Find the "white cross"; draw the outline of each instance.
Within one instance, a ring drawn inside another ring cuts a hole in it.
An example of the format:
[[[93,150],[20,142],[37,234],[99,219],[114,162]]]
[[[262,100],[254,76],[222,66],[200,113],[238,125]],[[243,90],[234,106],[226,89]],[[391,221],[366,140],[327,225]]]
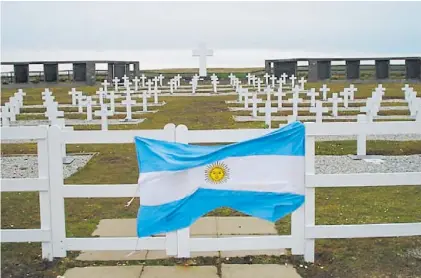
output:
[[[142,82],[142,88],[146,87],[145,86],[145,81],[147,78],[143,73],[140,78]]]
[[[121,80],[117,77],[116,77],[112,80],[114,84],[115,89],[114,87],[115,92],[118,92],[118,85],[120,81]]]
[[[251,92],[249,92],[247,88],[241,88],[241,90],[240,88],[241,94],[244,98],[244,108],[248,108],[249,106],[249,96],[253,96]]]
[[[366,106],[362,107],[360,107],[360,112],[365,112],[367,117],[367,121],[371,122],[373,118],[374,115],[377,114],[376,108],[377,108],[374,104],[372,98],[367,98]]]
[[[158,90],[153,90],[154,98],[154,104],[158,104],[158,93],[160,93],[160,91]]]
[[[306,80],[302,77],[301,78],[298,82],[300,83],[301,90],[304,90],[304,84],[308,81]]]
[[[411,86],[410,88],[408,84],[404,84],[406,85],[402,88],[401,87],[402,92],[403,90],[405,95],[405,100],[407,100],[408,94],[407,96],[407,92],[411,90],[412,92],[413,88]]]
[[[135,87],[134,88],[135,92],[137,92],[139,87],[138,84],[139,86],[139,81],[142,81],[136,76],[133,80]]]
[[[348,101],[350,96],[350,92],[348,88],[345,88],[344,91],[339,93],[339,95],[343,97],[344,107],[347,108],[348,108]]]
[[[251,79],[253,87],[257,86],[256,85],[257,78],[254,74],[252,77],[252,81]]]
[[[177,77],[176,82],[177,80],[176,86],[176,90],[177,88],[177,87],[181,86],[181,75],[179,74],[177,74],[176,79]]]
[[[416,98],[416,97],[409,103],[408,104],[410,112],[410,116],[414,117],[415,116],[420,113],[421,113],[421,98]]]
[[[350,100],[354,100],[354,93],[359,90],[358,89],[357,87],[356,89],[352,83],[349,87],[350,96]]]
[[[143,112],[147,112],[147,97],[148,97],[146,92],[144,91],[143,90],[142,99]]]
[[[298,104],[302,102],[303,100],[301,97],[300,99],[298,94],[293,94],[293,98],[292,99],[288,99],[288,102],[293,104],[293,113],[294,117],[297,117],[298,115]]]
[[[265,78],[265,84],[268,85],[269,85],[269,81],[268,81],[270,76],[267,72],[263,77]]]
[[[230,85],[234,86],[232,85],[234,85],[233,81],[235,77],[236,76],[232,74],[234,73],[230,73],[230,75],[228,76],[230,80]]]
[[[261,90],[261,88],[262,80],[259,78],[257,80],[257,86],[258,84],[257,91],[259,94]]]
[[[235,79],[235,82],[236,92],[240,92],[239,91],[241,87],[240,83],[241,84],[242,83],[239,79]]]
[[[123,79],[123,83],[127,83],[129,81],[129,77],[126,76],[126,74],[121,78]]]
[[[282,80],[282,83],[285,84],[286,84],[286,80],[288,77],[289,76],[285,73],[284,72],[281,76]]]
[[[271,105],[271,101],[266,101],[265,103],[265,107],[263,108],[259,108],[259,113],[265,113],[265,123],[270,130],[271,127],[271,114],[272,112],[276,112],[278,111],[277,108],[272,108]]]
[[[278,88],[281,88],[282,91],[283,85],[284,83],[282,78],[280,78],[276,81],[278,84]]]
[[[319,94],[319,93],[315,91],[315,88],[311,88],[309,92],[307,94],[308,97],[309,95],[311,103],[311,107],[313,107],[317,104],[316,103],[315,97],[320,95]]]
[[[287,94],[282,91],[282,87],[279,87],[277,92],[275,94],[277,97],[277,102],[278,108],[282,108],[283,101],[283,97]]]
[[[165,80],[165,78],[161,73],[158,77],[159,83],[160,83],[160,87],[162,87],[162,82],[164,78]]]
[[[58,110],[58,103],[54,102],[51,102],[47,107],[45,114],[46,117],[52,122],[54,122],[57,117],[62,117],[64,116],[64,112]]]
[[[267,86],[264,90],[264,91],[266,94],[266,100],[270,100],[269,101],[271,100],[271,96],[272,90],[270,86]]]
[[[136,103],[136,101],[131,99],[130,95],[129,93],[126,97],[126,99],[121,102],[122,104],[126,106],[126,119],[128,120],[132,120],[132,105],[135,105]]]
[[[315,107],[311,107],[309,111],[312,113],[316,113],[316,123],[320,123],[322,122],[323,114],[328,112],[328,108],[327,107],[323,107],[323,102],[319,100],[315,102],[317,103],[316,104]]]
[[[146,83],[146,84],[148,87],[148,92],[151,91],[152,82],[149,78],[147,82]]]
[[[77,93],[76,88],[72,88],[72,89],[69,93],[70,96],[71,94],[72,98],[72,105],[76,105],[76,95],[78,92]]]
[[[211,80],[212,80],[211,82],[213,86],[213,89],[214,93],[217,93],[217,84],[219,84],[218,78],[215,74],[211,76]]]
[[[296,95],[296,97],[299,97],[299,95],[301,91],[300,87],[297,85],[295,85],[292,90],[293,95]]]
[[[115,93],[114,91],[110,91],[110,94],[105,97],[110,100],[110,110],[114,115],[115,111]]]
[[[173,92],[173,85],[175,82],[175,80],[174,79],[170,79],[170,82],[169,80],[168,84],[170,88],[170,93],[172,96]]]
[[[101,117],[101,130],[105,131],[108,130],[108,116],[113,116],[113,113],[110,111],[108,111],[107,106],[108,105],[105,104],[101,105],[101,109],[94,112],[94,115],[98,117],[98,116]]]
[[[20,106],[18,100],[14,97],[10,97],[9,100],[10,105],[12,109],[15,114],[20,114]]]
[[[191,81],[188,83],[192,85],[192,94],[195,94],[196,92],[197,84],[197,80],[194,76]]]
[[[262,99],[258,99],[257,96],[257,92],[253,92],[252,95],[252,117],[257,117],[257,105],[258,103],[262,103]]]
[[[98,94],[99,99],[99,103],[101,106],[104,102],[103,101],[104,97],[108,96],[107,95],[105,91],[104,91],[102,87],[98,89],[100,90],[98,91],[96,91],[97,96]]]
[[[250,74],[252,73],[248,73],[246,76],[248,80],[248,85],[251,85],[251,80],[253,76],[253,75]]]
[[[80,96],[79,94],[77,98],[78,106],[78,113],[83,113],[83,103],[86,98],[86,96],[83,96],[81,93]]]
[[[338,98],[338,94],[337,93],[333,93],[331,98],[328,99],[329,102],[332,102],[332,115],[335,117],[339,116],[338,115],[338,103],[341,102],[342,102],[342,98]]]
[[[96,101],[93,101],[91,96],[87,96],[86,100],[84,101],[84,105],[86,105],[87,109],[87,119],[88,121],[92,121],[93,117],[92,119],[92,105],[95,105],[96,103]]]
[[[273,75],[270,77],[271,83],[272,88],[275,88],[275,82],[277,79],[277,77]]]
[[[209,49],[207,49],[205,44],[201,43],[198,48],[198,49],[193,50],[193,57],[199,57],[199,75],[202,76],[207,76],[207,71],[206,64],[207,56],[213,56],[213,50]]]
[[[105,80],[100,84],[103,85],[104,91],[107,92],[108,90],[108,85],[110,85],[107,80]]]
[[[154,83],[154,90],[157,90],[158,88],[158,83],[159,79],[156,75],[153,79]]]
[[[20,106],[23,107],[23,96],[26,96],[26,93],[22,91],[24,90],[20,89],[19,88],[18,92],[15,93],[15,96],[17,96],[20,103]]]
[[[288,78],[290,79],[292,83],[292,87],[296,86],[295,85],[295,81],[297,78],[293,75],[292,75]]]
[[[322,98],[325,102],[327,99],[327,92],[331,91],[330,90],[330,88],[328,88],[326,84],[323,84],[322,88],[321,88],[318,90],[322,92]]]
[[[10,109],[10,107],[8,103],[5,104],[5,105],[1,107],[1,112],[2,126],[4,126],[6,127],[10,125],[10,120],[14,115],[14,114]]]

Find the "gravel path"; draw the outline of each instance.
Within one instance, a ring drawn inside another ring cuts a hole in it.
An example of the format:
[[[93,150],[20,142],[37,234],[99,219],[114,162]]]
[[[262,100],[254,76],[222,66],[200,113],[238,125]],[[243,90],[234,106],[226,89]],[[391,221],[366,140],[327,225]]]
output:
[[[33,155],[22,155],[20,156],[12,156],[0,157],[1,165],[1,178],[34,178],[38,177],[38,165],[37,156]],[[94,155],[70,155],[68,156],[74,158],[74,160],[72,163],[63,165],[63,170],[64,178],[69,177],[75,173],[80,169],[84,167],[93,156]]]
[[[316,156],[316,174],[323,174],[350,173],[382,173],[405,172],[421,172],[421,155],[411,155],[407,156],[380,156],[383,162],[379,164],[363,161],[365,160],[353,160],[347,156]],[[1,178],[33,178],[38,176],[37,169],[37,156],[22,155],[22,156],[1,157]],[[64,179],[77,172],[81,168],[85,166],[88,161],[92,158],[92,155],[74,155],[75,160],[70,164],[63,166],[64,172]]]
[[[316,156],[315,164],[316,166],[316,174],[326,174],[349,173],[382,173],[405,172],[421,172],[421,154],[417,155],[401,156],[379,156],[383,161],[382,163],[378,164],[373,163],[362,160],[353,160],[347,156]]]

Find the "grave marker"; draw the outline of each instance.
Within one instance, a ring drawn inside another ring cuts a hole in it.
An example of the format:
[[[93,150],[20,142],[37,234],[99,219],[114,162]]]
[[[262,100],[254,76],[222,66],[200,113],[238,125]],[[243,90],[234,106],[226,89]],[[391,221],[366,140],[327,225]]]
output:
[[[213,50],[209,49],[207,49],[205,44],[201,43],[198,48],[198,49],[193,50],[193,57],[199,57],[199,75],[202,76],[207,76],[207,67],[206,69],[207,56],[213,56]]]
[[[290,86],[295,87],[295,80],[298,78],[293,75],[292,74],[289,78],[291,81],[292,85]]]
[[[115,93],[114,91],[110,91],[110,93],[105,97],[110,100],[110,110],[114,115],[115,111]]]
[[[218,83],[218,78],[214,73],[211,77],[212,82],[211,80],[211,82],[213,86],[213,92],[216,93],[217,93],[217,85],[219,82]]]
[[[110,85],[110,83],[106,80],[104,80],[101,84],[103,87],[105,92],[108,92],[108,85]]]
[[[317,99],[315,107],[311,107],[309,111],[312,113],[316,113],[316,123],[322,123],[323,113],[327,113],[328,112],[328,108],[327,107],[323,107],[323,102]]]
[[[151,90],[152,82],[149,78],[147,82],[146,83],[146,84],[148,87],[147,91],[150,92]]]
[[[99,103],[101,106],[104,102],[103,101],[104,97],[108,96],[107,95],[105,91],[104,91],[102,87],[100,87],[98,92],[97,90],[96,93],[98,95],[99,99]]]
[[[101,117],[101,130],[103,131],[107,131],[108,129],[108,116],[113,116],[113,113],[107,109],[107,105],[106,104],[102,104],[101,107],[101,109],[94,112],[94,115],[98,117]]]
[[[286,84],[288,76],[286,73],[283,73],[281,76],[282,83],[285,84]]]
[[[271,126],[271,113],[273,112],[277,112],[277,108],[272,108],[271,105],[271,101],[266,101],[265,103],[265,107],[263,108],[259,108],[259,112],[261,113],[265,113],[265,124],[270,130]]]
[[[92,105],[95,105],[96,103],[96,101],[93,101],[91,96],[87,96],[85,102],[84,100],[84,105],[86,105],[87,111],[87,119],[88,121],[92,121],[93,117],[92,112]]]
[[[138,87],[140,79],[136,76],[133,80],[133,81],[135,88],[134,86],[134,91],[137,92],[139,87],[139,85]]]
[[[264,93],[266,93],[266,100],[270,100],[269,101],[271,100],[271,96],[272,90],[269,84],[264,90]]]
[[[140,78],[140,79],[142,82],[142,88],[146,87],[145,86],[145,81],[147,78],[143,73]]]
[[[300,83],[300,87],[303,92],[304,90],[304,84],[308,81],[303,78],[305,77],[301,77],[301,78],[298,82]]]
[[[71,91],[68,92],[68,95],[71,95],[72,101],[72,105],[76,105],[76,95],[80,93],[81,92],[76,91],[76,89],[74,88],[72,88]]]
[[[264,76],[265,80],[265,84],[266,86],[269,85],[269,81],[268,81],[270,76],[267,72]]]
[[[298,115],[298,104],[302,102],[303,100],[301,97],[300,99],[298,94],[293,94],[293,98],[292,99],[288,99],[288,103],[289,102],[293,104],[293,110],[292,108],[293,114],[293,116],[297,117]]]
[[[261,91],[261,87],[262,81],[259,77],[257,80],[257,92],[260,93]]]
[[[348,108],[348,99],[350,96],[350,92],[348,88],[345,88],[344,91],[339,93],[339,95],[343,97],[343,101],[345,109],[346,108]]]
[[[142,106],[143,112],[147,112],[147,97],[148,97],[146,92],[144,91],[143,90],[142,99]]]
[[[124,119],[131,121],[132,119],[132,105],[135,105],[136,103],[136,101],[131,99],[131,98],[130,94],[127,94],[126,97],[126,99],[121,102],[122,104],[126,106],[126,118]]]
[[[311,107],[315,107],[316,103],[316,96],[319,96],[319,93],[315,91],[315,88],[311,88],[309,92],[307,93],[307,96],[311,97],[310,98],[310,103]]]
[[[114,84],[114,90],[117,94],[118,90],[118,87],[120,79],[117,77],[116,77],[112,80]]]
[[[252,117],[256,118],[257,116],[257,104],[262,103],[262,99],[258,99],[257,96],[257,92],[252,92]]]
[[[282,108],[283,101],[283,97],[287,94],[282,91],[282,87],[279,87],[277,92],[275,94],[277,97],[277,104],[278,108]]]
[[[253,96],[251,92],[248,91],[248,88],[241,88],[240,90],[242,95],[244,98],[244,108],[248,108],[249,106],[249,96]]]
[[[273,75],[270,77],[271,83],[272,88],[275,88],[275,82],[277,79],[277,77]]]
[[[161,88],[162,86],[162,82],[164,78],[165,80],[165,78],[161,73],[158,77],[159,82],[160,86]]]
[[[338,98],[338,94],[337,93],[333,93],[331,98],[328,99],[329,102],[332,102],[332,115],[335,117],[339,116],[338,115],[338,103],[342,101],[342,98]]]
[[[230,73],[230,75],[228,76],[230,80],[230,85],[233,86],[234,86],[234,85],[233,81],[235,77],[236,76],[232,74],[234,73]]]
[[[351,84],[348,89],[349,89],[350,95],[350,100],[352,100],[353,102],[354,98],[354,93],[359,90],[353,86],[355,85]]]
[[[323,84],[322,88],[319,89],[320,92],[322,92],[322,97],[323,101],[326,101],[327,99],[327,92],[331,91],[330,90],[330,88],[328,88],[326,84]]]
[[[248,73],[246,76],[248,81],[248,85],[251,85],[251,80],[253,76],[253,75],[250,74],[252,73]]]

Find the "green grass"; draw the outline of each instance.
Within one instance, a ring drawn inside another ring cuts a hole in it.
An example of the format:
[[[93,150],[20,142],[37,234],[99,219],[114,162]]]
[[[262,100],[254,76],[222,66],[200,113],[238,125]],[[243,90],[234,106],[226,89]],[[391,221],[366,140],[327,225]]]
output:
[[[300,257],[292,256],[275,257],[267,256],[257,256],[241,258],[230,258],[229,263],[252,263],[292,263],[303,277],[421,277],[421,260],[405,255],[412,250],[421,246],[421,237],[400,238],[316,240],[316,264],[305,264]],[[421,186],[408,186],[404,187],[328,188],[316,188],[316,224],[341,224],[421,222]],[[236,123],[227,108],[226,100],[234,100],[236,96],[219,96],[217,97],[162,97],[159,101],[167,101],[167,106],[152,108],[161,110],[154,114],[140,115],[147,120],[139,125],[126,125],[110,126],[110,129],[153,129],[162,128],[166,123],[185,124],[191,129],[262,128],[263,122]],[[97,153],[82,170],[65,180],[65,184],[113,184],[136,183],[138,174],[135,152],[132,144],[91,144],[87,145],[67,145],[67,153]],[[68,257],[50,262],[43,262],[40,257],[40,244],[16,243],[1,244],[2,277],[55,277],[64,273],[66,269],[77,266],[132,264],[163,264],[168,265],[186,263],[182,260],[172,259],[150,261],[112,262],[82,262],[74,260],[78,252],[69,252]],[[85,199],[65,199],[66,217],[66,232],[68,237],[89,237],[100,220],[106,218],[135,218],[137,210],[136,201],[128,209],[124,206],[129,198],[99,198]],[[37,193],[3,193],[1,197],[2,228],[39,228],[39,202]],[[421,154],[421,141],[368,141],[367,154],[392,155]],[[316,142],[316,154],[321,155],[343,155],[356,153],[356,142],[352,141]],[[36,153],[36,144],[3,144],[1,151],[3,155]],[[40,93],[43,89],[26,89],[28,94],[24,103],[41,104]],[[53,88],[53,92],[60,103],[70,103],[69,88]],[[286,217],[275,224],[280,235],[290,233],[290,217]],[[220,265],[221,261],[215,258],[197,258],[196,263],[200,265]],[[240,213],[227,208],[219,208],[208,215],[240,215]],[[392,96],[401,96],[400,86],[388,85],[387,93]],[[368,94],[375,85],[357,85],[362,98]],[[12,90],[2,90],[2,101],[11,94]],[[77,129],[99,129],[99,126],[78,126]],[[88,87],[82,91],[93,93],[96,88]],[[32,109],[26,112],[44,112],[44,109]],[[64,111],[76,113],[75,107]],[[307,269],[299,267],[300,263],[309,267]],[[332,89],[338,84],[329,84]]]

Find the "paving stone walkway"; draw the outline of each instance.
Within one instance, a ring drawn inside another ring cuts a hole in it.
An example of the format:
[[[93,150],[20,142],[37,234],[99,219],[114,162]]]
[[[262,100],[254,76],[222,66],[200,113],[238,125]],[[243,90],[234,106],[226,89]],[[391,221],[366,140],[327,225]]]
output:
[[[255,218],[249,217],[202,217],[191,226],[190,231],[191,237],[220,237],[248,235],[278,235],[273,223]],[[140,260],[163,259],[168,257],[164,251],[138,251],[134,252],[130,251],[88,251],[82,252],[77,258],[77,260],[94,261],[123,260]],[[136,219],[104,219],[99,222],[96,230],[92,234],[92,236],[107,237],[136,237]],[[285,253],[285,249],[278,249],[276,250],[257,250],[209,252],[192,252],[192,257],[204,256],[219,257],[243,257],[249,255],[272,255],[279,256]],[[155,236],[165,236],[162,234]]]
[[[68,278],[78,278],[82,277],[97,278],[178,278],[258,278],[299,278],[301,277],[292,266],[279,265],[273,264],[257,264],[253,265],[235,264],[221,264],[220,276],[216,266],[110,266],[94,267],[74,268],[67,270],[63,277]]]

